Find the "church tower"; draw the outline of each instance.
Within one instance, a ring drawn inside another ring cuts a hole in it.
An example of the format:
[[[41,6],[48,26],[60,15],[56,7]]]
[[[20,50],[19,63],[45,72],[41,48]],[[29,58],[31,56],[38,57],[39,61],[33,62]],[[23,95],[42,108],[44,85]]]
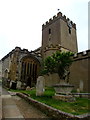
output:
[[[58,50],[61,51],[65,51],[78,52],[77,42],[76,29],[76,24],[69,20],[71,19],[67,18],[66,17],[64,14],[63,16],[61,12],[60,12],[56,14],[58,15],[57,16],[53,16],[53,18],[48,21],[44,24],[42,26],[42,54],[43,58],[47,58],[46,57],[51,55],[54,52]]]

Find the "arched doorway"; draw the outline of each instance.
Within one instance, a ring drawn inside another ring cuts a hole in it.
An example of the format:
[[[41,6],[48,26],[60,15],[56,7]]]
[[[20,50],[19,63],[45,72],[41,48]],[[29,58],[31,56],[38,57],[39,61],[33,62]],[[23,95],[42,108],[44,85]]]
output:
[[[34,87],[36,84],[36,80],[39,72],[40,66],[40,62],[38,61],[39,60],[34,57],[34,56],[30,55],[32,56],[26,56],[22,58],[21,63],[21,81],[24,83],[26,83],[26,86]]]

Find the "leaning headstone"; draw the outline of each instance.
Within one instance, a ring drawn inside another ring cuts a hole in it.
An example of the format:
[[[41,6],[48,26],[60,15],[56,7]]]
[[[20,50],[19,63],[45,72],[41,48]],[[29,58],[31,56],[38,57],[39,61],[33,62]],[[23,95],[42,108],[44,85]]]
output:
[[[44,90],[45,84],[45,80],[43,76],[39,76],[37,79],[36,90],[36,96],[42,96],[44,94],[45,88]]]

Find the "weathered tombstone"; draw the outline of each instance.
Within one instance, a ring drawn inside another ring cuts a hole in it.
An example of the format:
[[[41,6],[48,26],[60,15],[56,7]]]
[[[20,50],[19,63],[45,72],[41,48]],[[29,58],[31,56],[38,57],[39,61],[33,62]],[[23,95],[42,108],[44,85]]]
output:
[[[12,85],[12,81],[10,81],[10,89]]]
[[[22,83],[21,88],[23,90],[27,89],[26,88],[26,83]]]
[[[77,88],[77,92],[80,93],[80,88]]]
[[[10,88],[10,79],[8,79],[7,82],[7,88]]]
[[[45,93],[44,92],[45,88],[44,90],[45,84],[45,80],[43,76],[39,76],[37,79],[36,90],[36,96],[41,96]]]
[[[21,83],[22,85],[21,81],[17,81],[17,89],[21,89]]]
[[[26,88],[27,92],[29,90],[31,90],[30,86],[27,86]]]

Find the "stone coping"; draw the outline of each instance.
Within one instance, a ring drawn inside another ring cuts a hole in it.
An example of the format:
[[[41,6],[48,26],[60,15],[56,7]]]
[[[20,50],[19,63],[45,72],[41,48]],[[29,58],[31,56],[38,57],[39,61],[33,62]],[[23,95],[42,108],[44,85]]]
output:
[[[71,93],[71,95],[90,95],[90,93]]]
[[[73,115],[69,113],[64,112],[60,110],[54,108],[45,104],[33,99],[22,93],[17,93],[17,95],[24,99],[28,102],[36,107],[42,111],[50,117],[52,118],[56,118],[57,120],[61,120],[59,119],[64,120],[89,120],[90,116],[87,112],[87,114],[79,115]]]
[[[65,84],[57,84],[52,87],[75,87],[73,85]]]
[[[71,95],[75,97],[79,97],[86,98],[90,99],[90,93],[69,93],[69,95]]]

